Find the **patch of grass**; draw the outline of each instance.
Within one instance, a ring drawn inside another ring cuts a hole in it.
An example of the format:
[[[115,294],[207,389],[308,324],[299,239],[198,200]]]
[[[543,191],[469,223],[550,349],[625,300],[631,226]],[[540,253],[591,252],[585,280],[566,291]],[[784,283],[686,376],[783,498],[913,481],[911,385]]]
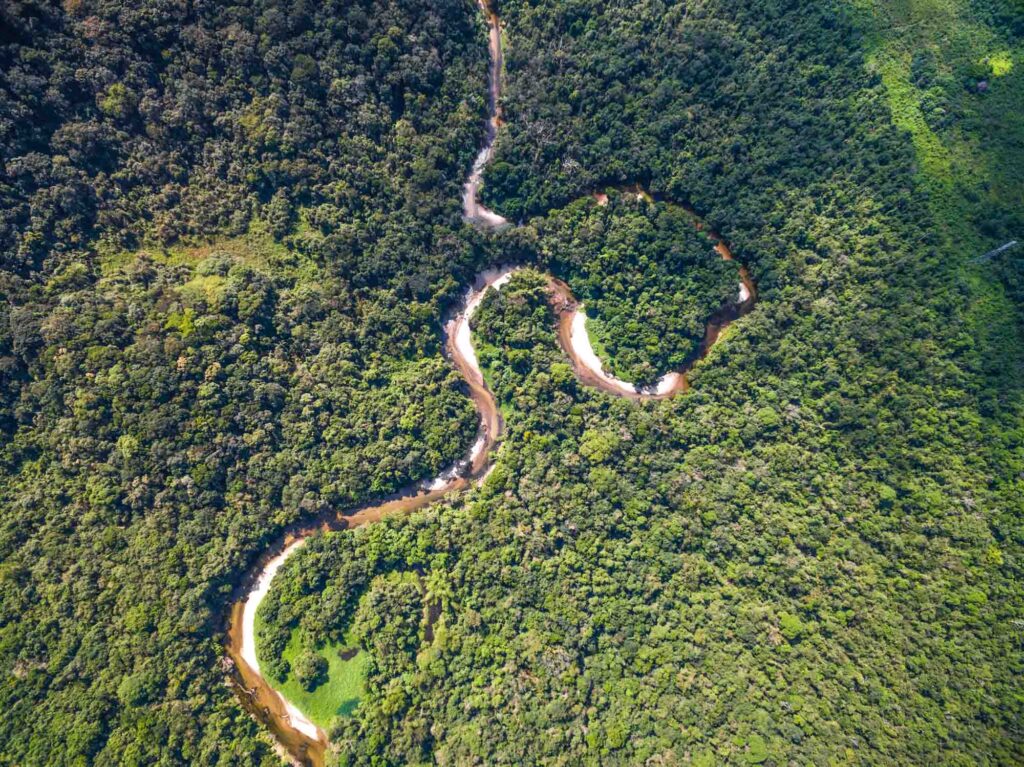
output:
[[[341,642],[327,644],[312,650],[327,662],[327,679],[311,691],[304,689],[296,677],[294,671],[290,671],[284,683],[279,683],[270,676],[266,677],[272,686],[322,729],[328,730],[332,721],[337,717],[352,716],[358,707],[366,691],[365,681],[369,658],[367,651],[361,649],[350,627]],[[281,657],[294,669],[296,661],[307,648],[303,646],[298,628],[295,628]],[[417,573],[410,571],[399,571],[376,577],[374,584],[383,579],[409,582],[419,585]],[[256,635],[260,636],[261,618],[257,614]],[[359,600],[367,598],[365,592]],[[427,614],[424,610],[424,627]]]
[[[991,55],[982,60],[982,63],[988,66],[991,76],[996,77],[1002,77],[1008,75],[1013,69],[1013,60],[1009,51],[1002,51]]]
[[[351,645],[347,636],[345,642],[328,644],[315,651],[328,662],[327,680],[312,691],[306,691],[291,672],[283,684],[274,684],[275,688],[321,728],[327,729],[336,716],[351,716],[357,707],[365,691],[365,675],[368,658],[367,653]],[[303,650],[297,628],[294,632],[282,656],[292,665]],[[342,652],[358,650],[349,660],[342,659]]]
[[[258,269],[269,265],[284,266],[297,264],[297,258],[293,251],[284,243],[274,240],[264,221],[254,220],[246,233],[235,237],[222,237],[204,241],[182,242],[169,247],[149,245],[133,251],[120,250],[99,246],[98,252],[101,274],[106,277],[112,276],[144,255],[151,261],[160,265],[194,267],[211,256],[223,255]]]
[[[921,107],[921,97],[917,89],[910,81],[910,60],[904,55],[886,55],[877,62],[877,67],[888,96],[893,122],[900,128],[908,132],[913,142],[916,155],[926,176],[934,183],[943,187],[949,187],[953,181],[952,166],[949,149],[927,123]]]
[[[187,303],[194,303],[201,300],[211,306],[218,306],[220,302],[228,281],[222,276],[214,274],[208,275],[198,275],[177,289]]]

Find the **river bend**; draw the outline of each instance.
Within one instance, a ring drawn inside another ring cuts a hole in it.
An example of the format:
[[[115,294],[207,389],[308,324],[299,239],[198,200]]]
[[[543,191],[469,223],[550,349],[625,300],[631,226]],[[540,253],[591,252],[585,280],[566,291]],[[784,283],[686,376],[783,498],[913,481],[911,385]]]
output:
[[[505,427],[497,404],[483,377],[472,341],[470,321],[489,289],[500,289],[520,266],[505,265],[479,273],[443,326],[445,355],[464,379],[480,419],[477,437],[463,458],[431,480],[422,481],[392,495],[344,512],[328,512],[288,527],[250,568],[236,591],[229,617],[227,650],[233,672],[231,680],[244,707],[271,730],[283,756],[298,765],[322,766],[328,742],[326,734],[271,686],[260,672],[255,643],[255,616],[279,568],[311,535],[369,524],[391,514],[424,508],[454,491],[464,490],[485,477]],[[668,372],[654,385],[640,388],[605,371],[591,344],[586,327],[586,313],[565,282],[549,276],[551,303],[557,318],[557,338],[581,383],[615,395],[637,400],[662,399],[687,390],[690,368],[707,354],[727,324],[750,311],[757,299],[756,286],[742,264],[737,298],[709,317],[701,347],[682,369]],[[491,159],[501,123],[501,61],[500,20],[486,0],[479,2],[487,22],[490,54],[488,113],[484,142],[475,159],[463,189],[464,220],[483,229],[498,231],[511,225],[506,219],[478,202],[484,168]],[[728,245],[715,231],[707,230],[723,260],[734,259]],[[607,204],[607,195],[595,192],[597,204]],[[626,190],[649,199],[647,192],[636,187]],[[689,208],[696,227],[704,228],[699,218]]]

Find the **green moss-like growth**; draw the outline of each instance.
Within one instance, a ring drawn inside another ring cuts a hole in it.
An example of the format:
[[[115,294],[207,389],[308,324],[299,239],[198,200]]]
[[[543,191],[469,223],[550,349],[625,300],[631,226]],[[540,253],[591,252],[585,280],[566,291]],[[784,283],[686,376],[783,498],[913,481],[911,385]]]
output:
[[[299,631],[295,629],[282,657],[292,668],[285,681],[274,685],[281,693],[315,723],[326,730],[336,716],[351,716],[365,692],[365,676],[369,655],[347,642],[329,643],[318,649],[303,648]]]

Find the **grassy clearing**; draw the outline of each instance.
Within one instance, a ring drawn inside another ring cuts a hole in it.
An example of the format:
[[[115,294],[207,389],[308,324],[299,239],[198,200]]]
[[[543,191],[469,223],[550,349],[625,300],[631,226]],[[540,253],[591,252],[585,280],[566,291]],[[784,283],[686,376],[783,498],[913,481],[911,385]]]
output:
[[[282,693],[320,727],[326,729],[335,716],[348,716],[353,713],[365,691],[365,672],[368,661],[367,653],[360,650],[348,660],[343,660],[341,653],[347,649],[353,649],[346,638],[346,642],[326,645],[317,651],[328,663],[328,679],[313,691],[305,691],[292,673],[279,689]],[[302,651],[297,629],[294,633],[283,655],[291,665]]]
[[[888,55],[880,58],[876,64],[887,94],[894,123],[910,134],[919,161],[926,176],[936,185],[947,188],[954,182],[950,150],[928,124],[923,111],[919,91],[909,80],[910,62],[906,55]]]
[[[137,250],[119,250],[101,244],[97,249],[98,264],[102,278],[115,276],[143,256],[155,264],[172,267],[182,266],[194,269],[210,258],[224,258],[268,274],[272,272],[290,279],[296,283],[316,283],[320,276],[316,265],[301,256],[291,243],[296,240],[317,238],[322,235],[307,224],[305,211],[301,211],[293,234],[281,241],[275,240],[265,221],[253,220],[245,233],[234,237],[220,237],[205,241],[184,241],[171,246],[149,244]],[[199,292],[209,290],[211,285],[198,283],[192,287]]]
[[[292,670],[283,684],[270,677],[266,677],[272,686],[321,728],[327,730],[334,719],[340,716],[352,716],[366,692],[366,675],[369,659],[368,652],[360,648],[360,644],[350,625],[342,642],[328,643],[313,651],[325,660],[328,666],[327,679],[312,691],[304,689]],[[299,656],[305,651],[299,630],[294,629],[282,656],[293,670]],[[420,585],[416,572],[402,571],[376,577],[369,590],[360,597],[360,601],[365,600],[368,594],[376,585],[385,581],[404,581]],[[260,635],[261,618],[257,615],[256,635]],[[434,631],[444,631],[443,622]],[[426,624],[426,610],[424,610],[424,628]]]
[[[917,157],[920,177],[929,191],[933,217],[959,270],[958,277],[969,290],[971,304],[967,316],[974,336],[992,363],[991,375],[1012,374],[1024,365],[1024,355],[1010,326],[1017,311],[998,274],[1005,265],[974,265],[971,259],[1011,239],[1024,239],[1024,120],[1020,112],[1024,101],[1024,46],[979,5],[963,0],[852,0],[866,33],[869,67],[880,75],[895,125],[909,133]],[[992,1],[986,8],[997,9],[1000,3]],[[1013,251],[1002,258],[1021,258]]]
[[[144,255],[154,263],[169,266],[185,266],[194,267],[212,256],[223,255],[256,268],[266,268],[270,263],[278,264],[294,258],[286,244],[275,241],[262,221],[254,221],[246,233],[235,237],[214,239],[208,242],[185,242],[168,247],[153,245],[144,246],[138,250],[130,251],[99,247],[98,252],[101,275],[108,277],[118,273]]]
[[[345,650],[358,649],[347,635],[344,642],[330,643],[315,651],[328,662],[328,679],[312,691],[306,691],[291,672],[284,683],[279,683],[268,677],[271,685],[321,728],[327,729],[335,717],[352,715],[365,691],[365,675],[368,659],[367,652],[360,650],[348,660],[341,658]],[[291,638],[283,654],[284,659],[292,666],[303,650],[298,629],[292,632]]]

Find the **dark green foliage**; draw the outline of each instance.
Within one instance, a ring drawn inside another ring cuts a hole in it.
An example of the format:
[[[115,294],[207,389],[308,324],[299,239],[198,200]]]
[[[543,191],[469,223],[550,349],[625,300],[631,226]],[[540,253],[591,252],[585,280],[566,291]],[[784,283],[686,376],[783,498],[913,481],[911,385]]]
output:
[[[714,242],[695,228],[695,218],[677,206],[635,200],[633,195],[613,194],[606,208],[587,198],[535,222],[539,252],[555,273],[565,278],[585,305],[592,327],[590,335],[600,347],[605,365],[621,378],[640,384],[652,383],[663,373],[683,367],[697,352],[704,335],[706,320],[719,308],[738,299],[738,263],[725,261],[713,250]]]
[[[689,354],[707,311],[735,292],[735,276],[674,206],[573,200],[608,185],[637,182],[696,209],[754,271],[762,301],[694,371],[692,393],[660,404],[632,404],[581,388],[555,342],[543,277],[527,272],[485,303],[475,323],[479,351],[510,427],[492,476],[474,495],[401,520],[313,540],[284,567],[261,611],[260,656],[280,679],[282,651],[296,627],[306,648],[353,637],[368,657],[366,693],[332,735],[348,764],[1021,764],[1022,399],[1019,253],[965,274],[965,253],[906,133],[897,128],[858,16],[842,2],[501,2],[508,46],[506,120],[485,190],[494,208],[527,226],[489,238],[460,224],[458,190],[481,137],[486,73],[483,25],[470,1],[192,3],[23,0],[0,7],[0,764],[25,765],[277,765],[270,743],[223,683],[221,624],[238,578],[286,524],[326,508],[346,508],[430,475],[464,452],[477,426],[459,380],[438,354],[440,316],[467,278],[483,264],[520,259],[560,273],[596,312],[613,368],[643,380]],[[982,146],[983,119],[961,125],[944,105],[984,97],[923,50],[908,66],[927,126]],[[979,205],[961,222],[986,249],[1014,235],[1019,210]],[[970,7],[1019,46],[1020,4],[985,0]],[[1006,292],[987,314],[982,279]],[[427,642],[426,606],[441,606]]]

